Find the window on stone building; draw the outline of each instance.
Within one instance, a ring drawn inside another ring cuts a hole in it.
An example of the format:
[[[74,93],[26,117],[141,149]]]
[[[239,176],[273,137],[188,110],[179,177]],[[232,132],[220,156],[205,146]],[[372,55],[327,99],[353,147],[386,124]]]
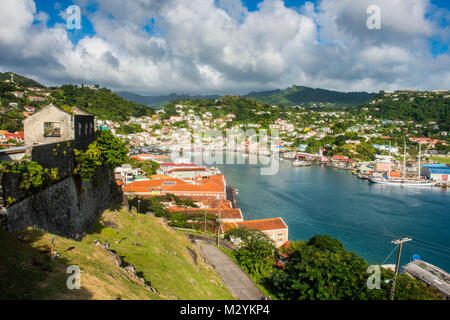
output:
[[[61,135],[61,130],[60,123],[56,122],[44,122],[44,136],[47,137],[60,137]]]

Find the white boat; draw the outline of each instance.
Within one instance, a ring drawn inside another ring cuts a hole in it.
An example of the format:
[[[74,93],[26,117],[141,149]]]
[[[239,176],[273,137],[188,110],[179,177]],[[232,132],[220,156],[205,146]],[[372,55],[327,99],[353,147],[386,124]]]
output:
[[[299,167],[312,165],[308,162],[299,160],[295,160],[294,162],[293,160],[292,166],[295,167]]]
[[[411,187],[431,187],[433,186],[437,183],[432,181],[426,180],[415,180],[401,179],[391,180],[393,179],[373,178],[373,177],[368,179],[370,182],[380,184],[388,185],[392,186]]]
[[[430,187],[434,186],[437,182],[435,181],[422,179],[420,176],[420,161],[421,149],[421,145],[419,142],[418,166],[418,174],[417,179],[408,179],[404,176],[403,178],[393,178],[395,179],[390,178],[374,177],[369,177],[368,180],[373,183],[388,185],[392,186],[411,187]],[[403,172],[406,173],[406,140],[404,146],[404,158],[403,162],[404,162]],[[389,172],[390,174],[390,169]]]

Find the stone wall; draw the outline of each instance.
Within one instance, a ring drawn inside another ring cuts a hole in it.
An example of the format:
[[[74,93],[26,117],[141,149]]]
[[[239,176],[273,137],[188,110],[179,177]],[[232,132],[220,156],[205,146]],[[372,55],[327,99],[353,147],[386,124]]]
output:
[[[39,145],[33,146],[31,149],[31,155],[29,160],[37,162],[45,168],[58,168],[58,173],[60,178],[64,178],[71,175],[75,166],[74,149],[81,150],[86,150],[87,146],[92,142],[91,138],[86,140],[70,140],[56,143]]]
[[[76,163],[75,162],[74,149],[81,150],[85,150],[92,140],[87,140],[79,141],[72,140],[62,142],[32,146],[28,148],[27,153],[28,160],[34,161],[44,167],[49,169],[54,168],[58,168],[58,178],[60,181],[71,176],[72,176]],[[0,173],[0,207],[4,206],[5,207],[11,205],[8,202],[8,198],[12,199],[17,203],[30,195],[24,191],[19,189],[19,185],[21,180],[21,176],[8,172],[4,173]]]
[[[97,172],[96,177],[87,183],[74,176],[70,176],[62,180],[46,189],[26,198],[19,202],[14,204],[7,208],[2,208],[1,218],[2,222],[10,232],[15,232],[30,226],[35,227],[60,236],[80,240],[111,202],[116,197],[121,201],[121,192],[115,182],[114,175],[111,169],[101,168]]]

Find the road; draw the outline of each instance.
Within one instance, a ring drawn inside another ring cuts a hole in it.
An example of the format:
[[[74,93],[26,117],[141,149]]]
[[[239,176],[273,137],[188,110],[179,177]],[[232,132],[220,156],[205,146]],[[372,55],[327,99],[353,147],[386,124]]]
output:
[[[263,294],[256,285],[242,269],[227,255],[214,245],[205,240],[195,239],[196,242],[199,246],[211,265],[213,265],[218,273],[233,296],[239,300],[260,300],[264,296]]]

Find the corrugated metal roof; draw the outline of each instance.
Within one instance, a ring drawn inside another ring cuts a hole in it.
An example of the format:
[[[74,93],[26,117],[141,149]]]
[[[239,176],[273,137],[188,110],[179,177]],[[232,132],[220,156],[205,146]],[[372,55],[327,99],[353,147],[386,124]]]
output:
[[[450,168],[448,167],[444,168],[426,168],[428,169],[430,173],[439,174],[450,174]]]
[[[422,164],[423,167],[432,168],[446,168],[447,166],[446,164],[442,164],[438,163],[439,164]]]

